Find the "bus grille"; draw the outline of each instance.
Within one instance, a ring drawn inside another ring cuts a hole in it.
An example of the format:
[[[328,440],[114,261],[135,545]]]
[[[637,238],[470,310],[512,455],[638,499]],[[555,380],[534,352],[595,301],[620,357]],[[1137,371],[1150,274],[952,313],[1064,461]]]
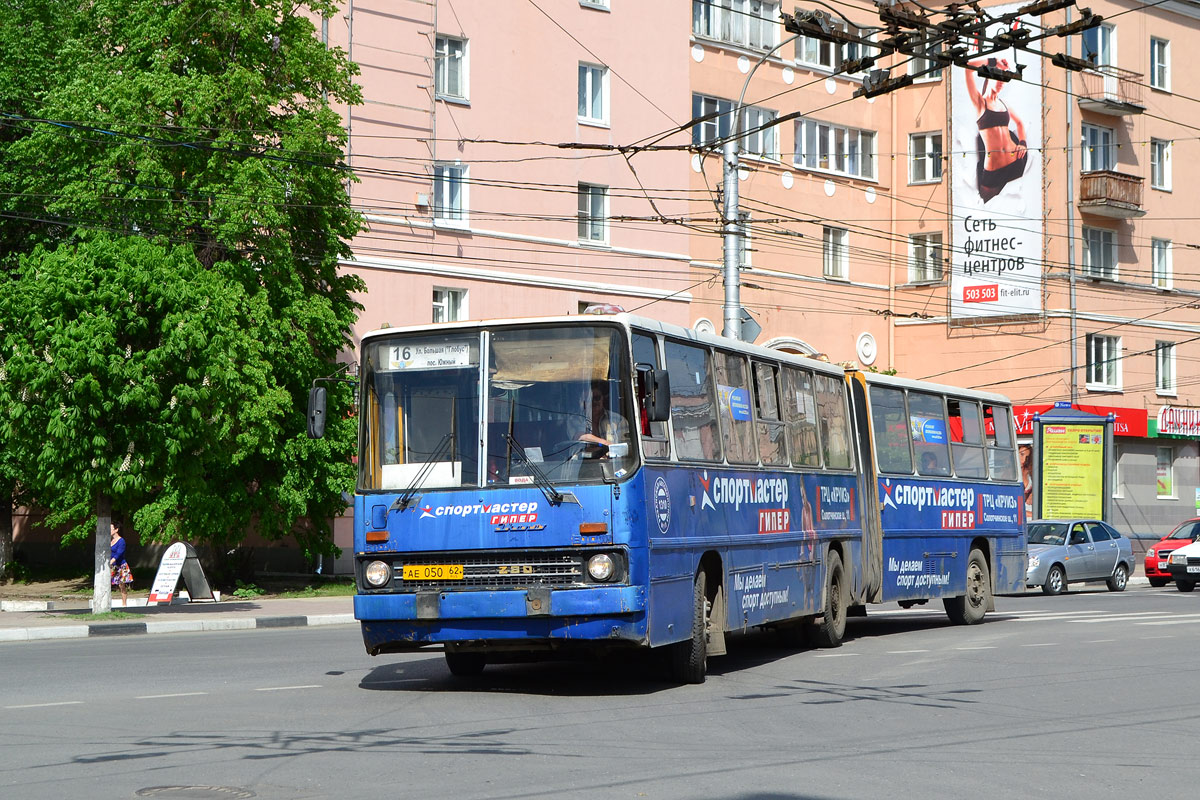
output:
[[[489,553],[448,553],[431,556],[419,555],[397,557],[393,561],[393,590],[436,588],[441,590],[492,589],[518,589],[538,585],[561,587],[584,584],[584,554],[577,552],[504,551]],[[402,580],[403,566],[433,565],[462,564],[464,576],[461,580],[442,581]]]

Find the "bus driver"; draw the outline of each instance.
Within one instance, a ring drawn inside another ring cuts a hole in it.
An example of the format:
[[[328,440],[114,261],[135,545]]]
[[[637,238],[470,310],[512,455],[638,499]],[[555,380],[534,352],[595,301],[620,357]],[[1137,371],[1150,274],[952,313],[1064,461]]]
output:
[[[585,391],[580,395],[581,416],[584,423],[583,430],[574,437],[579,441],[606,446],[629,441],[629,424],[623,417],[608,408],[609,395],[607,381],[592,381],[590,385],[590,395]]]

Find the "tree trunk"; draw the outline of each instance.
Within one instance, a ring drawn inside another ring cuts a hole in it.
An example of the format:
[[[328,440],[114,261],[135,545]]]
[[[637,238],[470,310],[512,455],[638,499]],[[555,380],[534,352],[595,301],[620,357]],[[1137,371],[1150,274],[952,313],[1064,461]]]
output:
[[[112,510],[112,496],[101,493],[96,498],[95,565],[92,612],[97,613],[107,613],[111,611],[111,591],[110,550]]]
[[[5,491],[0,497],[0,586],[15,577],[14,568],[14,562],[13,497],[11,491]]]

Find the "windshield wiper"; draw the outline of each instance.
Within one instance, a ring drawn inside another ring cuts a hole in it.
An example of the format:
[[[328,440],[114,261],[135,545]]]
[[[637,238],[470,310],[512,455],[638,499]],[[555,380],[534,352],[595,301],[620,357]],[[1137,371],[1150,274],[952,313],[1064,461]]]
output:
[[[430,458],[425,463],[410,484],[389,508],[389,512],[393,510],[404,511],[410,505],[436,463],[439,463],[441,456],[445,453],[454,437],[453,432],[448,432],[442,437]]]
[[[552,505],[558,505],[562,503],[564,495],[556,489],[539,467],[527,456],[523,448],[511,434],[506,432],[503,435],[510,448],[510,457],[514,452],[522,462],[528,467],[537,486],[545,495]]]

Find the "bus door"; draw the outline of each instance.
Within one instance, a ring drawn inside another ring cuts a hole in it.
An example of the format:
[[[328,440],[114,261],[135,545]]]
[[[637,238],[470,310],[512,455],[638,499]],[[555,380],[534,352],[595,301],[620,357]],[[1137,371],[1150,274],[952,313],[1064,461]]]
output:
[[[869,407],[866,398],[866,385],[861,373],[853,372],[848,374],[847,379],[850,389],[851,411],[854,422],[853,428],[857,433],[857,448],[859,463],[858,477],[863,544],[863,599],[872,602],[882,602],[883,566],[882,526],[878,493],[878,481],[876,475]]]

